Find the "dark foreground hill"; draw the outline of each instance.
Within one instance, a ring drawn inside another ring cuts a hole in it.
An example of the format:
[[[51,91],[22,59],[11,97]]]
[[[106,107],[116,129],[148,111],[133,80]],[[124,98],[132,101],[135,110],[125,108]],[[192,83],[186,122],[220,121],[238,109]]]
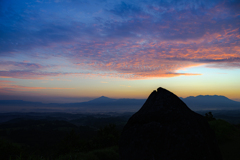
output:
[[[118,159],[118,136],[129,118],[134,113],[116,113],[94,114],[85,114],[63,113],[1,113],[0,116],[1,121],[0,126],[0,159],[13,160],[67,160],[71,159],[76,160],[80,159],[83,160],[95,160],[97,159],[102,160],[113,160]],[[225,160],[240,160],[240,154],[239,150],[240,146],[240,125],[234,125],[222,120],[212,120],[210,125],[216,133],[220,149]],[[230,113],[231,120],[236,121],[238,117],[234,115],[232,118]],[[103,146],[106,142],[108,142],[107,146]],[[202,113],[205,115],[206,111]],[[216,113],[212,115],[215,117]],[[113,126],[108,124],[114,124]]]
[[[120,152],[120,160],[131,160],[135,159],[142,160],[152,159],[157,160],[168,160],[173,159],[184,160],[188,159],[201,160],[220,160],[222,159],[215,135],[205,118],[189,109],[184,102],[180,100],[177,96],[167,90],[162,88],[158,88],[157,91],[153,91],[150,95],[147,100],[138,112],[131,116],[127,123],[124,127],[122,133],[119,146]]]

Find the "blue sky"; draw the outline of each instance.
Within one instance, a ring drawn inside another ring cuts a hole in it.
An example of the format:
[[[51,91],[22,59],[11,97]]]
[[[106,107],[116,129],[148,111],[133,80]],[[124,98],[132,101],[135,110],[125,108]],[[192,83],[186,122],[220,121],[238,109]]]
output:
[[[73,102],[89,100],[103,95],[114,98],[147,98],[151,91],[161,86],[183,97],[201,95],[223,95],[236,100],[240,100],[240,5],[239,1],[229,1],[217,0],[213,1],[147,0],[118,1],[98,0],[86,1],[82,0],[1,0],[0,6],[0,99],[19,99],[48,102]]]

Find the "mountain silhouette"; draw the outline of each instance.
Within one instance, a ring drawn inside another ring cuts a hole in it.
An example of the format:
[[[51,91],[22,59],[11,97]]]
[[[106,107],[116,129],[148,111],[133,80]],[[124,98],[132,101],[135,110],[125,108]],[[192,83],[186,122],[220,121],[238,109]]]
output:
[[[240,102],[237,102],[227,98],[228,97],[223,96],[213,95],[200,95],[195,97],[191,96],[186,98],[181,98],[191,109],[196,110],[202,110],[207,109],[212,110],[221,109],[240,109]]]
[[[101,97],[88,101],[88,103],[110,103],[116,100],[116,99],[109,98],[104,96],[101,96]]]
[[[217,144],[216,138],[206,119],[202,116],[194,112],[177,96],[171,92],[161,87],[151,93],[148,98],[139,111],[132,115],[129,119],[122,132],[119,144],[120,160],[161,160],[204,160],[220,160],[222,159],[220,151]]]
[[[39,102],[33,102],[18,100],[0,100],[0,112],[24,111],[24,112],[28,111],[32,112],[33,111],[42,111],[46,112],[51,110],[52,111],[64,111],[69,112],[67,111],[73,112],[71,111],[89,112],[87,111],[94,112],[136,112],[144,103],[147,99],[129,99],[125,98],[119,99],[115,99],[103,96],[94,99],[86,102],[70,103],[66,103],[62,104],[58,103],[51,103],[47,104]],[[188,107],[195,111],[204,110],[240,110],[240,103],[227,98],[228,97],[213,95],[215,96],[208,95],[202,96],[204,95],[200,95],[195,97],[191,96],[186,98],[180,98],[183,102],[187,104]]]

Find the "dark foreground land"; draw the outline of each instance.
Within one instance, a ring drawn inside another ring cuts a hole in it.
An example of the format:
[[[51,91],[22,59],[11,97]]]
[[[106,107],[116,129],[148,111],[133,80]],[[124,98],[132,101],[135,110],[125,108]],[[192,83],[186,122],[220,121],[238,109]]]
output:
[[[119,159],[118,148],[118,141],[122,130],[128,119],[134,113],[122,113],[86,114],[56,113],[0,113],[0,159],[3,160],[78,160],[112,160]],[[240,111],[212,111],[214,117],[206,111],[200,111],[199,113],[205,116],[209,121],[211,128],[215,131],[220,149],[224,159],[227,160],[240,160],[240,154],[239,150],[240,146]]]

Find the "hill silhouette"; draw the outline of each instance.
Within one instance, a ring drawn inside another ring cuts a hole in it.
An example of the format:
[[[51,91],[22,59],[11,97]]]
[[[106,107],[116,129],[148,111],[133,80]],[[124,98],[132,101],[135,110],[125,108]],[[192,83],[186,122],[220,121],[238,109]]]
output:
[[[190,110],[182,100],[170,91],[160,87],[152,92],[140,110],[130,117],[122,132],[119,145],[120,160],[130,160],[134,159],[143,160],[149,159],[164,160],[176,159],[181,160],[188,160],[192,159],[197,160],[222,160],[215,136],[206,119],[202,116]]]
[[[200,95],[195,97],[191,96],[186,98],[181,98],[191,109],[196,110],[206,110],[204,109],[213,110],[217,110],[227,109],[225,110],[232,109],[240,109],[240,102],[237,102],[230,99],[224,96],[212,95]]]
[[[33,102],[18,100],[0,100],[0,112],[33,112],[31,111],[38,112],[36,111],[47,112],[57,111],[64,112],[136,112],[144,103],[147,99],[129,99],[125,98],[121,99],[115,99],[103,96],[86,102],[72,103],[66,103],[62,104],[58,103],[51,103],[47,104],[39,102]],[[191,96],[186,98],[180,98],[183,102],[187,104],[189,108],[196,111],[203,110],[240,110],[240,103],[227,98],[228,97],[214,95],[214,96],[207,95],[203,96],[204,95],[200,95],[195,97]]]
[[[108,103],[116,101],[116,99],[109,98],[104,96],[102,96],[100,97],[89,101],[86,103]]]

